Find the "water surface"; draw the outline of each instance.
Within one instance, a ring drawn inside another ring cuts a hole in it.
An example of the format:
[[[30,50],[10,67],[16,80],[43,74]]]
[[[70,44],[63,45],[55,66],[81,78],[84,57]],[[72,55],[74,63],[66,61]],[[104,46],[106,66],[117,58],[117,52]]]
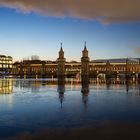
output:
[[[57,85],[57,79],[0,79],[0,137],[7,137],[16,135],[23,132],[35,132],[39,130],[49,128],[54,129],[61,128],[66,130],[71,128],[75,128],[84,126],[95,125],[101,125],[105,123],[111,122],[136,123],[140,123],[140,84],[138,80],[130,79],[131,80],[119,79],[102,80],[96,79],[91,79],[90,84],[82,87],[80,82],[75,79],[66,79],[66,84]]]

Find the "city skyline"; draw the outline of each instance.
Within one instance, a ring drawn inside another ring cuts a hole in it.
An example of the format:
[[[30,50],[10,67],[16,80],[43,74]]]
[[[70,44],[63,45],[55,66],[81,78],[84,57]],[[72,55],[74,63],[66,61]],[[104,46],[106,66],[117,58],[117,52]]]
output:
[[[99,1],[101,2],[96,4],[101,6],[95,8],[95,11],[91,9],[89,2],[93,2],[94,1],[88,0],[87,5],[84,6],[86,10],[89,6],[89,11],[85,12],[83,5],[81,10],[81,8],[77,7],[77,2],[72,2],[70,6],[63,1],[60,3],[63,5],[55,5],[56,3],[54,0],[52,3],[49,1],[40,2],[40,5],[36,0],[34,4],[33,1],[28,2],[24,1],[17,1],[20,3],[16,3],[16,0],[10,2],[1,0],[0,3],[0,16],[1,20],[0,25],[1,29],[0,40],[0,54],[9,55],[13,57],[14,61],[29,57],[33,55],[39,55],[41,60],[51,60],[55,61],[58,57],[58,52],[60,48],[60,42],[64,43],[63,44],[63,49],[65,53],[65,58],[69,61],[75,60],[80,62],[81,56],[81,52],[84,47],[84,41],[88,42],[87,43],[87,47],[89,51],[89,56],[91,60],[99,59],[122,58],[133,57],[135,58],[140,56],[140,38],[139,40],[140,32],[140,18],[138,14],[135,14],[139,11],[137,6],[139,2],[135,1],[126,3],[126,8],[122,9],[122,7],[119,9],[113,9],[113,3],[109,0],[112,11],[110,8],[111,16],[108,11],[104,10],[100,13],[98,9],[99,9],[104,5],[106,10],[109,6],[105,2]],[[49,11],[45,9],[45,5],[43,11],[41,11],[43,3],[50,7]],[[75,8],[80,9],[75,13]],[[121,18],[119,11],[123,13]],[[119,0],[117,4],[121,5]],[[106,16],[102,14],[105,12]]]

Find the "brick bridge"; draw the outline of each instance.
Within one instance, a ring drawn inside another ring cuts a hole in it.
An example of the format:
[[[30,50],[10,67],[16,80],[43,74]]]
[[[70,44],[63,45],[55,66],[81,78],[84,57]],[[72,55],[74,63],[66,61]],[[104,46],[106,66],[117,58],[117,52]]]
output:
[[[90,61],[88,56],[88,52],[85,44],[82,54],[81,62],[71,61],[73,62],[67,62],[65,58],[64,57],[64,52],[62,48],[62,44],[61,43],[61,48],[59,52],[59,56],[57,60],[53,62],[49,62],[38,60],[25,60],[21,62],[15,62],[13,65],[13,69],[12,71],[13,75],[22,75],[32,76],[30,77],[37,75],[41,77],[57,77],[58,75],[62,75],[68,77],[72,77],[70,76],[77,77],[78,77],[82,75],[87,75],[94,78],[97,77],[131,77],[140,78],[140,59],[127,59],[129,58],[123,59],[118,59],[102,60],[98,60]]]

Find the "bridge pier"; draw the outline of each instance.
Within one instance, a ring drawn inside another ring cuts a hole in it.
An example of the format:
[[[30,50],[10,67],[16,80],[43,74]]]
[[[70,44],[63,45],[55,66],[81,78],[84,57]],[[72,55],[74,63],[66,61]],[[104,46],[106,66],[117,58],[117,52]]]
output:
[[[102,73],[98,73],[100,74],[97,74],[97,78],[101,78],[105,79],[106,78],[106,74]]]

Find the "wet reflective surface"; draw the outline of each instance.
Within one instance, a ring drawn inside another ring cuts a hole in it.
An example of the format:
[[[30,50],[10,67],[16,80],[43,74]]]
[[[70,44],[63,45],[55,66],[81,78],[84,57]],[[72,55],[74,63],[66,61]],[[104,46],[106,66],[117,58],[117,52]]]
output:
[[[0,79],[0,138],[5,137],[13,136],[23,132],[34,132],[42,129],[51,128],[62,128],[66,129],[80,127],[90,125],[99,125],[103,123],[110,122],[121,122],[140,123],[140,84],[139,80],[131,79],[90,79],[90,85],[88,81],[83,84],[79,81],[75,79],[67,79],[59,81],[56,79]]]

